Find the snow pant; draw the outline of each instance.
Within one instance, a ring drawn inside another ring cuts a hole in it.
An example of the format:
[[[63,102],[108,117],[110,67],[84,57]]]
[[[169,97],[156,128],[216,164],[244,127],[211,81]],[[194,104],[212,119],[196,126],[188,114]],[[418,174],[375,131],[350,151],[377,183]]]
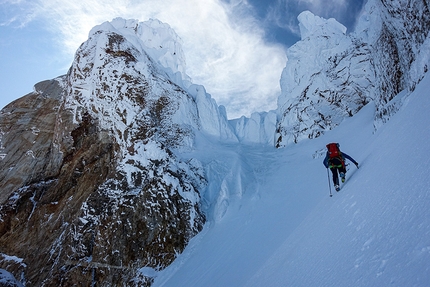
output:
[[[329,166],[333,176],[333,181],[334,185],[339,185],[339,174],[341,173],[345,174],[346,172],[345,164],[340,159],[336,158],[329,160]]]

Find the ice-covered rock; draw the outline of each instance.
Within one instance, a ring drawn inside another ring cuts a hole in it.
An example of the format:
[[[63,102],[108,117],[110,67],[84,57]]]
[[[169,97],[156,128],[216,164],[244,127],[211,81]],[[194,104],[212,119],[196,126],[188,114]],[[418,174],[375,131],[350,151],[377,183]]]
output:
[[[224,113],[213,113],[216,104],[204,91],[198,102],[182,85],[187,80],[180,45],[169,27],[155,20],[145,24],[116,18],[92,29],[87,40],[77,51],[71,67],[67,75],[37,84],[34,92],[6,106],[0,113],[0,150],[2,165],[0,169],[0,244],[7,255],[22,258],[25,265],[8,263],[8,271],[14,274],[24,274],[28,286],[73,284],[98,285],[107,282],[132,282],[142,286],[150,284],[153,279],[146,273],[138,272],[143,268],[158,270],[170,264],[194,235],[202,229],[205,220],[200,201],[207,182],[201,164],[195,159],[181,159],[179,151],[193,149],[196,133],[209,133],[213,131],[206,125],[208,116],[220,117],[216,137],[233,136]],[[211,106],[210,111],[203,109],[207,105]],[[199,115],[205,115],[206,119],[201,120]]]
[[[0,269],[0,286],[5,287],[24,287],[24,285],[20,282],[17,280],[15,278],[12,274],[3,269]]]
[[[302,40],[293,45],[287,52],[288,61],[281,78],[281,94],[278,99],[278,108],[277,139],[276,143],[278,147],[307,138],[315,138],[325,131],[338,125],[346,117],[351,116],[360,110],[368,101],[368,97],[374,81],[374,71],[371,63],[370,50],[367,44],[346,34],[344,27],[333,19],[325,20],[308,11],[300,14],[298,18],[300,22],[301,31],[303,31]]]
[[[238,119],[230,121],[240,142],[244,143],[261,144],[265,145],[274,146],[275,140],[275,134],[277,118],[275,111],[268,111],[270,112],[253,113],[250,118],[243,116]]]
[[[226,112],[224,106],[218,106],[215,100],[208,94],[203,86],[194,84],[189,87],[188,91],[195,101],[197,106],[198,113],[198,117],[201,125],[201,129],[206,133],[222,140],[229,141],[236,141],[237,143],[237,138],[228,122]]]
[[[278,117],[276,146],[280,147],[308,138],[314,138],[340,124],[344,118],[352,116],[370,101],[376,106],[375,127],[379,126],[398,110],[402,103],[400,99],[395,99],[396,95],[405,90],[406,94],[410,93],[428,70],[429,58],[426,48],[429,47],[430,16],[429,5],[425,0],[386,2],[388,1],[369,0],[357,24],[356,31],[346,35],[346,28],[333,19],[323,19],[307,11],[300,14],[298,18],[301,35],[301,40],[287,50],[288,61],[281,76],[281,94],[278,99]]]

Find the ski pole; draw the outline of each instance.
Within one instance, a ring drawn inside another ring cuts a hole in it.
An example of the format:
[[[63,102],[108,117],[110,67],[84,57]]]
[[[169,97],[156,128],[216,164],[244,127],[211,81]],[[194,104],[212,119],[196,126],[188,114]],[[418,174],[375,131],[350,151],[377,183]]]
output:
[[[327,168],[328,182],[330,194],[330,197],[332,197],[331,185],[330,182],[329,169]]]

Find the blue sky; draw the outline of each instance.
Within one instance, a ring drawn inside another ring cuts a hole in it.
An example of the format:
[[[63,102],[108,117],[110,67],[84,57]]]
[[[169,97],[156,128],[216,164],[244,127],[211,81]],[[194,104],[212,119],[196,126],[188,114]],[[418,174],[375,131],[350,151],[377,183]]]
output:
[[[336,19],[347,27],[349,31],[353,31],[356,20],[366,0],[172,0],[115,0],[107,2],[102,0],[72,1],[62,0],[0,0],[0,84],[1,90],[0,107],[32,91],[34,84],[40,81],[57,77],[66,73],[73,59],[74,53],[81,43],[86,40],[90,29],[94,26],[117,17],[137,19],[141,21],[156,18],[170,25],[183,40],[183,47],[187,62],[187,72],[195,84],[202,84],[218,103],[226,106],[229,119],[243,115],[249,116],[253,111],[265,111],[276,108],[276,100],[280,91],[279,80],[287,59],[285,55],[286,49],[300,39],[297,17],[300,12],[308,10],[321,17]]]

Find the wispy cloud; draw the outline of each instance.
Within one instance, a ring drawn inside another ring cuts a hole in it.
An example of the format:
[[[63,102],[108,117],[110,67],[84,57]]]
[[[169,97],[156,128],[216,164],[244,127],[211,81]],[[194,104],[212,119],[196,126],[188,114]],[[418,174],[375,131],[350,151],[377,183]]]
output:
[[[183,40],[183,47],[187,62],[187,72],[195,83],[204,85],[209,93],[221,104],[225,105],[230,119],[256,111],[263,111],[276,108],[276,99],[280,91],[279,84],[280,75],[286,61],[284,48],[280,45],[268,44],[263,41],[264,33],[248,13],[234,14],[231,5],[222,4],[219,0],[114,0],[108,1],[98,0],[76,1],[52,0],[23,0],[19,1],[3,0],[9,4],[13,2],[21,7],[22,24],[27,24],[35,19],[44,21],[47,28],[56,34],[64,52],[71,57],[81,43],[87,39],[89,30],[94,26],[117,17],[130,18],[144,21],[150,18],[156,18],[170,25]]]

